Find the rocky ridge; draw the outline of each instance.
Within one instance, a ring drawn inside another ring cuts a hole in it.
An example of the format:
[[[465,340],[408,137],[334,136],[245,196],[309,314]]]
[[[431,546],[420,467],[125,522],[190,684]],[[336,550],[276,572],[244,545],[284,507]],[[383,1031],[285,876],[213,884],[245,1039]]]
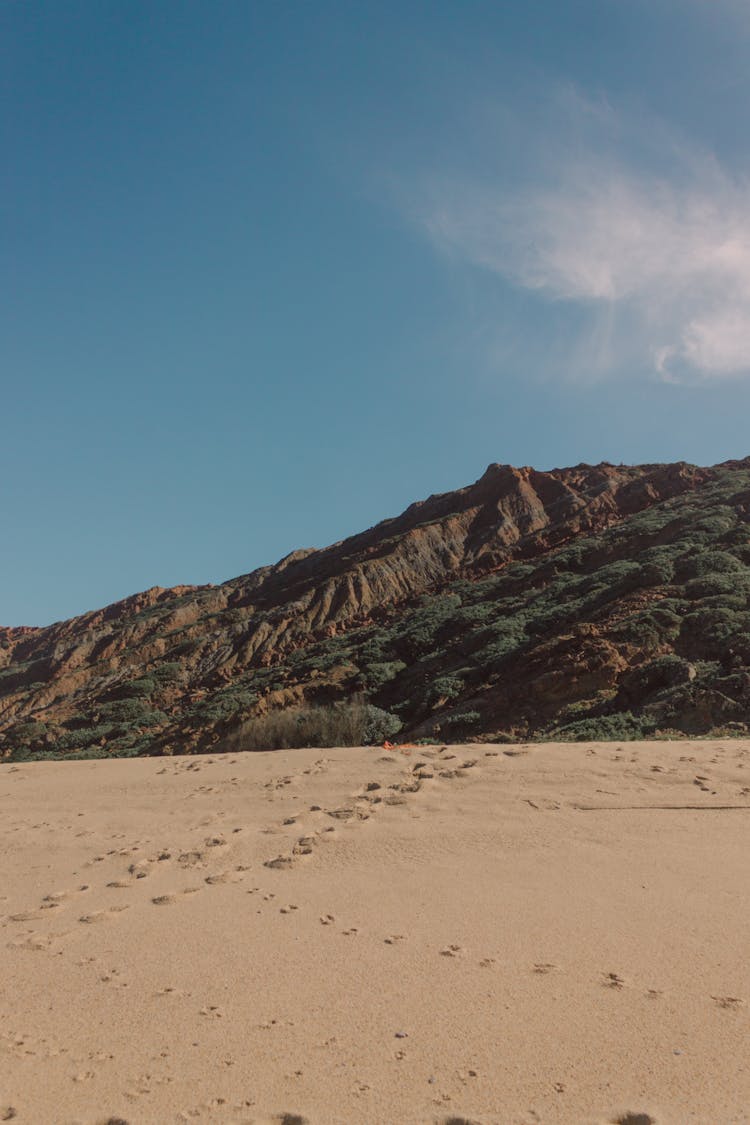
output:
[[[548,472],[493,463],[475,484],[413,504],[399,516],[324,549],[296,551],[277,563],[216,586],[156,587],[99,610],[44,628],[0,628],[0,752],[9,755],[169,753],[241,745],[242,731],[256,718],[291,706],[329,704],[358,695],[385,711],[410,735],[529,736],[543,732],[576,737],[567,727],[624,716],[641,728],[711,729],[725,722],[743,724],[747,711],[742,677],[750,651],[745,579],[749,576],[750,459],[707,468],[688,465],[584,465]]]

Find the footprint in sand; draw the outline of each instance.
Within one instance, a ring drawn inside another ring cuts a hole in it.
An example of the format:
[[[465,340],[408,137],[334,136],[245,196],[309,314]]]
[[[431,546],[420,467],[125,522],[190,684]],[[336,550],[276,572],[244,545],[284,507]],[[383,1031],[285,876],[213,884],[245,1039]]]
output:
[[[204,882],[209,885],[218,885],[226,883],[231,879],[231,872],[226,871],[219,873],[213,874],[205,877]]]
[[[291,784],[294,779],[290,776],[287,776],[269,780],[271,781],[265,783],[264,788],[272,790],[276,790]]]
[[[61,906],[68,900],[73,897],[86,892],[90,889],[89,884],[83,884],[72,891],[67,891],[53,892],[44,896],[39,909],[49,909]]]
[[[292,868],[293,862],[292,857],[280,855],[273,859],[265,861],[263,865],[267,868],[278,870]]]
[[[86,924],[96,924],[105,922],[110,920],[117,915],[129,909],[129,905],[120,905],[97,911],[84,915],[79,918],[79,922]]]
[[[379,793],[371,794],[365,793],[365,794],[360,795],[359,799],[367,802],[371,807],[383,803],[383,798]]]
[[[447,957],[455,957],[462,953],[462,946],[455,944],[451,944],[440,951],[440,955]]]
[[[194,850],[181,853],[178,857],[178,864],[184,868],[188,868],[196,866],[202,862],[204,858],[204,853],[200,851]]]
[[[712,996],[712,998],[717,1005],[719,1007],[726,1010],[738,1010],[743,1004],[743,1000],[740,998],[729,996]]]
[[[127,981],[120,979],[120,970],[113,968],[101,975],[99,979],[103,983],[112,983],[115,987],[126,988],[129,986]]]
[[[258,1029],[267,1031],[276,1030],[281,1030],[282,1027],[293,1027],[295,1022],[287,1019],[282,1020],[275,1018],[271,1018],[266,1022],[257,1025]]]
[[[167,905],[172,904],[178,900],[181,896],[189,896],[198,893],[201,887],[187,887],[175,892],[169,892],[156,896],[151,899],[152,904],[157,905]]]
[[[344,820],[348,820],[353,818],[357,815],[355,809],[351,807],[342,807],[340,808],[331,810],[327,810],[327,815],[335,819]]]
[[[12,941],[8,943],[8,948],[15,949],[21,949],[31,951],[45,951],[51,949],[55,941],[66,938],[71,931],[58,931],[56,932],[43,935],[32,932],[25,937]]]
[[[534,963],[532,970],[535,974],[542,975],[546,975],[554,971],[557,966],[552,963]]]
[[[95,1072],[91,1071],[87,1071],[83,1072],[80,1072],[72,1076],[72,1081],[76,1083],[81,1083],[89,1081],[95,1077]]]
[[[482,1123],[475,1119],[471,1119],[461,1116],[456,1116],[452,1115],[442,1120],[441,1125],[482,1125]],[[436,1100],[435,1104],[440,1104],[443,1100],[451,1100],[444,1095],[440,1102]]]
[[[623,988],[625,984],[624,979],[614,972],[606,972],[602,982],[604,986],[612,989],[619,990]]]

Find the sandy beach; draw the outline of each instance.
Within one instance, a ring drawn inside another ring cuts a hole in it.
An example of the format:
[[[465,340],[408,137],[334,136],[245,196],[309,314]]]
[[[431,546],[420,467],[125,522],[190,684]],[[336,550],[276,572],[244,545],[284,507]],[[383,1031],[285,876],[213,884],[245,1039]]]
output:
[[[749,1006],[750,950],[750,743],[725,741],[305,750],[203,757],[6,765],[0,766],[0,1120],[25,1125],[200,1122],[420,1123],[475,1122],[485,1125],[669,1125],[750,1123]]]

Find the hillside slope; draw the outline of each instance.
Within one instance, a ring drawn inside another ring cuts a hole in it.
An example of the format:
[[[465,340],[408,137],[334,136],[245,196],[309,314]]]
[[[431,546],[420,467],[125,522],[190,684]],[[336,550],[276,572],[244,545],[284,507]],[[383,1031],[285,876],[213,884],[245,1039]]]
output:
[[[219,586],[154,588],[101,610],[44,628],[0,629],[0,753],[9,756],[176,753],[241,746],[254,718],[302,704],[331,703],[358,695],[395,717],[383,727],[416,736],[621,737],[671,728],[695,734],[750,720],[750,458],[704,469],[686,464],[635,466],[585,465],[549,472],[492,464],[475,484],[413,504],[399,516],[323,550],[306,550]]]

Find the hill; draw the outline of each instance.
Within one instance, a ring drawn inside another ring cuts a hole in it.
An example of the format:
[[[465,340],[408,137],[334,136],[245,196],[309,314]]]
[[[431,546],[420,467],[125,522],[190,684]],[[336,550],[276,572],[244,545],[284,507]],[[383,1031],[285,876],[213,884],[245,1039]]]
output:
[[[410,505],[401,515],[323,550],[296,551],[278,563],[216,586],[154,588],[108,607],[44,628],[0,628],[0,752],[5,758],[165,754],[394,736],[492,739],[644,737],[659,732],[748,731],[750,713],[750,458],[705,468],[684,464],[629,466],[603,464],[543,472],[493,463],[475,484]]]

